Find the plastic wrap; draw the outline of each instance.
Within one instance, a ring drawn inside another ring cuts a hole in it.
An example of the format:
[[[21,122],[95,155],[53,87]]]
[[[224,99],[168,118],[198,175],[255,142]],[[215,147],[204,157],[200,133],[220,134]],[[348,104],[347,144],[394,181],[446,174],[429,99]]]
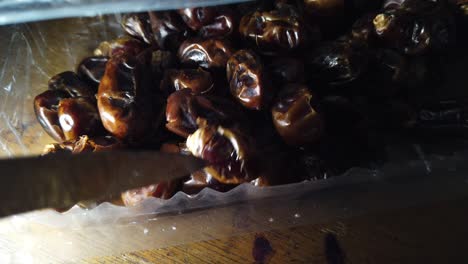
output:
[[[467,180],[464,175],[468,170],[465,160],[468,156],[463,150],[468,146],[464,141],[453,141],[433,148],[410,143],[392,147],[387,150],[389,162],[379,170],[353,169],[342,176],[320,181],[261,188],[246,184],[240,186],[226,193],[206,189],[196,195],[191,196],[178,192],[171,200],[149,199],[134,207],[119,207],[106,202],[90,210],[84,210],[76,206],[62,214],[48,209],[10,217],[0,220],[0,262],[5,263],[33,259],[39,262],[76,262],[81,259],[145,249],[158,248],[233,235],[323,221],[329,219],[397,207],[404,207],[433,200],[449,199],[467,194]],[[100,41],[112,39],[121,32],[118,15],[90,18],[79,18],[18,25],[0,27],[1,42],[0,71],[0,156],[7,157],[39,154],[45,144],[53,141],[42,129],[36,120],[32,105],[33,96],[47,89],[47,80],[58,72],[74,69],[80,59],[90,54]]]
[[[119,0],[115,1],[103,0],[43,0],[39,1],[35,0],[8,0],[0,2],[0,25],[51,19],[71,17],[95,16],[114,13],[133,12],[140,12],[150,10],[166,10],[187,7],[204,6],[228,4],[248,1],[250,0],[188,0],[160,0],[156,1],[152,0],[141,0],[137,1],[129,0]]]

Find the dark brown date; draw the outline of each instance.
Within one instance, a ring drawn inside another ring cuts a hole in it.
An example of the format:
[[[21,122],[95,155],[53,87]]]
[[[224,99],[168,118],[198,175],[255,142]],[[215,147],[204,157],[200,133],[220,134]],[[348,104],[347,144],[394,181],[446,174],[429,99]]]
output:
[[[375,32],[383,44],[388,47],[396,49],[408,55],[419,55],[427,53],[431,51],[444,51],[453,44],[455,37],[455,26],[453,17],[442,5],[439,1],[426,1],[421,0],[417,1],[406,1],[397,8],[389,8],[376,16],[373,21]]]
[[[288,145],[296,146],[300,147],[309,145],[318,141],[323,133],[324,127],[324,123],[321,114],[317,111],[316,99],[305,85],[291,84],[285,86],[279,94],[272,108],[272,119],[277,131]]]
[[[377,13],[368,13],[356,20],[352,26],[351,31],[351,38],[352,44],[359,47],[366,48],[372,47],[376,45],[377,37],[374,30],[374,26],[373,21]]]
[[[227,37],[231,35],[237,26],[238,21],[237,16],[234,11],[226,7],[199,7],[197,8],[188,8],[182,9],[178,11],[184,21],[192,30],[197,31],[200,37],[205,38],[214,38]]]
[[[58,153],[63,154],[71,154],[73,149],[73,143],[71,142],[64,142],[60,143],[57,143],[47,144],[44,148],[41,154],[42,156],[50,154],[54,154]]]
[[[239,25],[239,31],[242,37],[255,45],[259,52],[267,55],[289,52],[295,50],[300,47],[305,45],[306,41],[306,33],[302,23],[295,13],[286,9],[283,9],[266,12],[256,12],[243,16]]]
[[[192,30],[197,31],[201,29],[204,26],[212,22],[215,17],[217,12],[216,7],[198,7],[194,8],[186,8],[178,10],[178,12],[187,26],[191,28]]]
[[[130,35],[141,40],[142,41],[150,45],[154,43],[154,38],[153,33],[151,27],[149,16],[147,13],[132,13],[123,15],[121,25],[124,30]]]
[[[265,75],[264,67],[259,56],[252,51],[248,50],[240,50],[233,55],[229,60],[227,64],[227,78],[232,96],[244,106],[249,109],[260,110],[264,108],[269,102],[272,96],[272,88]]]
[[[158,51],[153,51],[151,57],[151,67],[153,75],[154,78],[160,80],[163,76],[164,72],[169,69],[177,66],[177,59],[175,55],[171,52],[169,51],[160,50],[156,50]]]
[[[94,54],[96,56],[112,57],[113,56],[120,53],[136,56],[146,48],[145,44],[139,40],[130,36],[123,36],[111,41],[107,41],[101,42],[99,46],[95,49]]]
[[[229,42],[225,40],[211,39],[206,40],[190,39],[181,44],[178,51],[178,56],[181,62],[185,64],[197,66],[209,69],[214,68],[225,68],[228,60],[234,52],[234,51]]]
[[[201,158],[207,161],[211,165],[204,168],[204,171],[219,182],[229,184],[239,184],[244,182],[248,182],[255,178],[255,171],[252,167],[251,163],[253,156],[252,151],[254,148],[252,144],[244,135],[237,131],[218,126],[212,126],[208,125],[200,128],[187,138],[187,146],[193,155]]]
[[[133,206],[138,204],[144,200],[151,197],[164,199],[168,199],[172,197],[180,187],[181,183],[180,180],[175,180],[168,182],[162,182],[144,187],[137,189],[130,190],[122,193],[121,198],[123,202],[126,206]]]
[[[110,151],[118,149],[124,146],[120,141],[115,138],[111,136],[100,136],[91,138],[86,135],[82,135],[78,139],[51,144],[46,145],[42,154],[43,155],[51,154],[56,153],[64,153],[75,154],[91,152],[97,152]]]
[[[105,69],[106,64],[109,58],[101,56],[94,56],[92,57],[88,57],[82,60],[78,66],[77,69],[78,76],[89,83],[93,85],[98,86],[103,75],[104,75]]]
[[[45,131],[56,141],[61,142],[66,140],[59,122],[58,113],[59,102],[63,99],[71,97],[68,93],[62,90],[48,90],[36,96],[34,100],[34,109],[36,117],[39,122]]]
[[[151,122],[152,108],[151,104],[152,96],[147,78],[149,74],[149,58],[136,58],[132,56],[124,55],[112,57],[107,64],[105,73],[100,83],[97,96],[98,108],[103,125],[110,133],[120,139],[126,139],[135,140],[147,133]]]
[[[95,101],[88,98],[80,97],[74,98],[65,98],[60,101],[58,107],[58,116],[59,122],[66,140],[74,140],[83,135],[95,135],[101,133],[103,131],[101,122],[97,108],[95,104]]]
[[[162,81],[160,87],[164,93],[169,94],[175,91],[186,89],[190,89],[193,94],[203,94],[209,92],[213,88],[214,84],[213,80],[210,73],[200,68],[196,69],[181,69],[179,70],[173,69],[165,71],[164,77]]]
[[[186,137],[194,132],[198,129],[200,121],[207,122],[211,124],[223,124],[229,120],[232,120],[233,116],[224,110],[230,105],[226,103],[223,107],[220,107],[221,103],[217,103],[207,97],[194,95],[193,94],[190,89],[182,89],[171,94],[167,101],[166,111],[167,129],[182,137]]]
[[[307,13],[317,16],[334,16],[343,14],[343,12],[345,8],[345,0],[304,0],[304,6]]]
[[[60,90],[64,91],[68,93],[70,97],[83,97],[94,98],[96,91],[92,86],[88,84],[81,80],[79,76],[75,73],[70,71],[66,71],[58,74],[52,77],[48,82],[48,86],[50,90]]]
[[[357,49],[355,49],[347,39],[342,39],[323,44],[309,55],[305,61],[306,65],[307,75],[309,79],[317,83],[325,84],[333,86],[346,84],[355,80],[364,72],[367,65],[367,57]]]
[[[81,137],[73,143],[72,153],[75,154],[90,152],[100,152],[111,151],[119,149],[123,147],[123,143],[114,137],[110,136],[100,136],[91,138],[86,135]]]
[[[398,89],[402,87],[408,79],[413,78],[417,76],[408,76],[409,72],[409,62],[405,56],[391,49],[376,49],[372,54],[369,66],[369,70],[364,81],[368,84],[368,91],[366,95],[382,97],[390,97],[394,96]]]
[[[161,11],[159,12],[149,12],[149,15],[151,26],[155,41],[161,49],[175,51],[180,44],[188,37],[188,30],[186,26],[176,12],[170,11]]]
[[[268,64],[268,71],[271,75],[274,84],[279,85],[283,85],[287,83],[300,83],[304,82],[305,77],[304,76],[304,64],[301,60],[289,57],[281,57],[272,59],[272,62]]]

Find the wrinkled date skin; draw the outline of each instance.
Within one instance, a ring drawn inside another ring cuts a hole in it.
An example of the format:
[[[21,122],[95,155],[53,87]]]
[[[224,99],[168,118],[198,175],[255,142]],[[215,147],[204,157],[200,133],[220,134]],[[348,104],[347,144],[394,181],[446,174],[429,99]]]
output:
[[[199,7],[195,8],[188,8],[182,9],[178,11],[184,21],[192,30],[197,31],[200,37],[205,38],[212,38],[227,37],[231,35],[234,31],[237,26],[238,20],[236,15],[233,10],[226,7]]]
[[[178,56],[180,60],[183,64],[193,65],[201,67],[208,69],[215,68],[225,68],[228,60],[232,55],[234,51],[230,44],[227,40],[215,39],[202,40],[196,39],[190,39],[181,44],[178,51]]]
[[[147,13],[132,13],[130,14],[125,14],[122,18],[121,24],[123,29],[130,35],[141,40],[142,41],[150,45],[154,43],[154,38],[153,33],[151,27],[149,16]]]
[[[179,136],[186,137],[195,132],[198,128],[200,119],[209,123],[221,124],[233,117],[222,108],[207,97],[194,95],[193,94],[190,89],[183,89],[173,93],[168,97],[166,109],[166,119],[167,121],[166,128]]]
[[[186,8],[178,10],[179,15],[181,16],[186,25],[195,31],[199,30],[204,26],[212,22],[215,17],[217,12],[216,7],[197,7],[195,8]]]
[[[118,149],[123,147],[123,145],[120,141],[115,138],[111,136],[100,136],[91,138],[86,135],[82,135],[78,139],[70,141],[65,141],[59,144],[50,144],[46,145],[42,155],[57,153],[66,153],[75,154],[93,152],[99,152],[110,151]]]
[[[266,78],[264,68],[259,56],[252,51],[248,50],[240,50],[233,55],[229,60],[227,64],[227,76],[232,96],[244,106],[249,109],[256,110],[260,110],[267,105],[272,96],[271,86],[269,84]]]
[[[175,181],[162,182],[144,187],[127,191],[121,194],[121,198],[126,206],[133,206],[138,204],[142,201],[148,198],[152,197],[164,199],[168,199],[172,197],[180,188],[181,184],[181,180],[173,180]]]
[[[162,81],[160,87],[162,91],[168,94],[184,89],[190,89],[192,93],[197,95],[207,93],[213,88],[214,84],[213,80],[210,73],[200,68],[197,69],[179,69],[181,70],[174,69],[165,71],[164,77]]]
[[[287,83],[300,83],[304,82],[305,77],[304,76],[304,64],[301,60],[293,58],[287,57],[280,57],[278,58],[274,58],[271,63],[269,63],[267,67],[270,74],[273,80],[273,83],[277,84],[281,84],[283,85]]]
[[[367,62],[367,58],[358,50],[354,49],[348,41],[344,39],[340,39],[333,42],[324,44],[308,55],[307,59],[305,60],[306,64],[307,75],[310,80],[333,86],[346,84],[351,82],[358,78],[365,69]]]
[[[221,183],[232,184],[238,184],[250,181],[254,178],[254,173],[251,169],[251,165],[248,160],[252,157],[251,149],[253,149],[253,145],[247,143],[247,139],[238,131],[227,129],[220,126],[212,126],[208,125],[200,128],[187,138],[187,147],[195,157],[199,157],[207,161],[211,165],[204,168],[206,173]]]
[[[114,137],[110,136],[99,136],[90,138],[86,135],[81,137],[74,142],[73,146],[72,153],[75,154],[90,152],[103,152],[116,150],[121,148],[124,146],[123,143]]]
[[[94,54],[96,56],[100,56],[111,57],[117,54],[123,53],[124,54],[131,55],[135,56],[142,52],[146,47],[145,43],[141,42],[141,41],[130,36],[122,36],[114,40],[107,42],[108,41],[101,42],[101,44],[95,49]]]
[[[277,99],[272,108],[272,119],[277,131],[288,145],[301,147],[302,146],[306,146],[319,140],[324,130],[324,123],[321,114],[317,111],[317,107],[314,102],[314,97],[307,87],[303,85],[291,84],[284,87],[282,91],[278,94]]]
[[[75,73],[71,71],[67,71],[58,74],[52,77],[48,82],[48,86],[50,90],[60,90],[64,91],[68,93],[70,97],[83,97],[94,98],[96,91],[94,88],[87,83],[81,80],[79,76]]]
[[[135,140],[146,133],[151,123],[150,119],[152,114],[152,110],[151,103],[152,97],[146,77],[148,76],[149,63],[143,60],[147,58],[137,58],[130,56],[117,56],[110,59],[106,66],[106,70],[99,86],[97,97],[98,108],[103,125],[111,134],[120,139],[131,139]]]
[[[104,74],[106,65],[109,58],[102,56],[93,56],[85,58],[81,61],[77,68],[77,72],[80,77],[81,78],[94,86],[98,86],[102,77]]]
[[[176,12],[168,11],[164,11],[160,12],[149,12],[149,15],[151,26],[155,41],[159,47],[164,50],[176,50],[179,45],[188,37],[189,32],[186,26]]]
[[[247,40],[256,45],[258,51],[267,55],[271,55],[293,51],[300,47],[305,45],[306,41],[306,33],[302,23],[295,13],[285,9],[266,12],[256,12],[243,16],[239,25],[239,31],[242,37]]]
[[[83,135],[93,135],[101,133],[103,131],[101,122],[97,108],[94,101],[93,101],[88,98],[79,97],[75,98],[69,98],[63,99],[59,102],[58,111],[58,116],[59,122],[66,140],[74,140]]]
[[[65,140],[65,137],[62,130],[60,126],[58,115],[58,110],[59,104],[62,99],[69,98],[70,96],[68,93],[62,90],[48,90],[36,96],[34,100],[34,108],[36,117],[39,122],[43,128],[52,138],[58,142],[61,142]]]
[[[381,41],[390,48],[394,48],[408,55],[419,55],[427,53],[430,51],[444,51],[453,44],[455,37],[455,27],[453,18],[445,8],[438,3],[430,1],[419,1],[406,1],[396,8],[387,10],[375,16],[373,22],[376,34]],[[413,5],[415,2],[419,5]],[[430,3],[426,6],[424,3]]]

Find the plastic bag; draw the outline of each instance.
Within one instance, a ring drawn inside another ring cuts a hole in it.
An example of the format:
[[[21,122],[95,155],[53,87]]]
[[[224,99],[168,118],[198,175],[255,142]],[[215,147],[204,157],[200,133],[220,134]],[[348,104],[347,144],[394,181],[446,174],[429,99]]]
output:
[[[467,194],[466,181],[463,175],[467,170],[464,161],[468,155],[456,151],[467,149],[467,142],[459,141],[443,145],[449,150],[440,155],[418,145],[394,146],[387,150],[390,162],[377,171],[361,169],[352,169],[345,175],[324,181],[306,182],[287,185],[260,188],[245,184],[225,193],[219,193],[208,188],[193,197],[178,192],[171,200],[149,199],[134,207],[121,207],[105,203],[91,210],[86,210],[76,207],[62,214],[48,209],[10,217],[0,220],[0,248],[7,261],[16,262],[31,258],[41,262],[77,261],[81,259],[145,249],[163,247],[236,234],[311,223],[333,218],[397,207],[408,206],[436,199],[448,199]],[[113,38],[122,32],[119,25],[120,15],[89,18],[78,18],[8,26],[0,28],[1,41],[0,72],[0,156],[7,157],[39,154],[46,143],[50,143],[51,139],[42,129],[36,120],[32,105],[34,96],[47,88],[47,79],[59,72],[73,69],[80,59],[90,54],[99,42]]]
[[[167,10],[185,7],[207,6],[214,5],[221,5],[248,1],[250,0],[160,0],[156,1],[152,0],[141,0],[137,1],[129,0],[119,0],[115,1],[103,0],[43,0],[39,1],[35,0],[8,0],[0,2],[0,25],[51,19],[72,17],[95,16],[115,13],[134,12],[140,12],[150,10]]]

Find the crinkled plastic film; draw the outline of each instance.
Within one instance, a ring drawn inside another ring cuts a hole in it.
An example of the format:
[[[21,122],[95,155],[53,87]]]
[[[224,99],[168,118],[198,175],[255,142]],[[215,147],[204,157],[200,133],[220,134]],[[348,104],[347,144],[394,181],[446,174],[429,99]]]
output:
[[[352,169],[342,176],[320,181],[260,188],[247,184],[242,185],[226,193],[221,193],[206,188],[199,194],[190,196],[180,192],[169,200],[149,199],[134,207],[122,207],[104,203],[91,210],[85,210],[76,206],[63,214],[48,209],[10,217],[0,220],[0,263],[21,263],[28,259],[33,259],[38,262],[78,262],[82,259],[106,255],[115,255],[130,251],[159,248],[250,232],[301,225],[384,209],[414,205],[432,200],[449,199],[467,194],[467,181],[465,177],[468,167],[465,161],[468,156],[463,150],[468,144],[464,141],[444,143],[444,155],[439,155],[423,146],[412,144],[393,146],[387,150],[389,162],[377,171],[362,169]],[[101,17],[64,19],[59,21],[48,21],[0,27],[1,44],[0,69],[0,157],[11,157],[40,154],[45,144],[53,141],[42,129],[35,118],[32,103],[34,96],[47,88],[47,80],[57,73],[75,68],[80,59],[91,54],[94,48],[102,41],[111,39],[122,33],[119,23],[120,15],[99,16]]]
[[[56,0],[4,0],[0,2],[0,25],[51,19],[71,17],[93,16],[102,15],[113,13],[132,12],[140,12],[150,10],[164,10],[175,9],[185,7],[206,6],[224,4],[228,4],[248,1],[250,0],[160,0],[156,1],[152,0],[141,0],[137,1],[131,0]]]

